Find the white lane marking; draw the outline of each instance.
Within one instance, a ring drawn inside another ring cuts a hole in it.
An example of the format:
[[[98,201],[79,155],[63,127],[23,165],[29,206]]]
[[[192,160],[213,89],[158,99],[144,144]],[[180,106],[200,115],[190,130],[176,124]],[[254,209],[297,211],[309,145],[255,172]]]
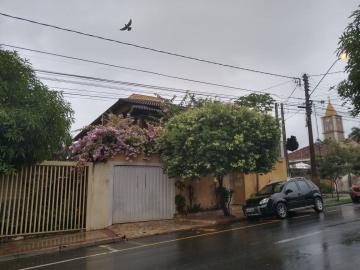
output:
[[[141,243],[133,240],[129,240],[131,241],[128,241],[128,243],[133,244],[140,246],[143,246],[144,244],[145,243]]]
[[[328,210],[330,211],[326,211],[326,213],[335,212],[339,211],[337,210]]]
[[[293,219],[297,219],[310,216],[312,215],[308,214],[307,215],[303,215],[296,217],[291,218]]]
[[[107,245],[100,245],[99,247],[105,248],[106,249],[111,252],[115,252],[118,251],[118,250],[111,247]]]
[[[102,252],[104,253],[99,253],[91,255],[84,256],[71,259],[63,260],[61,261],[62,263],[74,261],[81,259],[85,259],[87,258],[99,256],[109,254],[108,252]],[[36,269],[41,267],[45,267],[55,265],[60,263],[58,262],[53,262],[51,263],[39,265],[23,268],[20,270],[25,270]]]
[[[321,231],[317,231],[312,233],[302,235],[300,236],[286,239],[275,242],[275,244],[281,244],[286,243],[288,242],[297,240],[311,236],[321,233]]]
[[[192,239],[208,236],[215,235],[227,232],[242,230],[244,230],[250,228],[257,227],[270,224],[278,223],[281,221],[277,220],[266,222],[265,222],[257,224],[244,226],[240,227],[231,228],[219,231],[211,232],[198,235],[188,236],[180,238],[162,241],[148,244],[120,249],[117,250],[113,252],[105,252],[91,255],[83,256],[65,260],[58,261],[46,264],[39,265],[18,269],[19,270],[25,270],[36,269],[54,265],[61,264],[68,262],[99,256],[114,253],[118,253],[132,250],[136,250],[142,248],[157,246],[169,243]]]

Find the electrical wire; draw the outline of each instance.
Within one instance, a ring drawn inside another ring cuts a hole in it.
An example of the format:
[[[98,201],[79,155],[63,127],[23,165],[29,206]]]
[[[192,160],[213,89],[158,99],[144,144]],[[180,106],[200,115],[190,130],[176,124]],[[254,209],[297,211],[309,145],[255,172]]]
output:
[[[189,93],[196,94],[200,96],[212,97],[216,97],[232,99],[236,98],[238,96],[233,96],[222,94],[224,95],[213,93],[215,94],[206,93],[194,92],[189,90],[181,89],[176,89],[166,88],[162,89],[159,85],[159,87],[146,85],[146,87],[144,86],[140,86],[140,87],[154,89],[167,92],[178,93],[186,94]],[[105,86],[101,84],[92,83],[84,82],[69,80],[55,78],[45,77],[39,76],[38,78],[43,80],[60,82],[74,84],[84,85],[88,86],[92,86],[102,88],[106,88],[110,89],[127,91],[129,92],[129,90],[125,90],[122,88],[115,87],[109,86]],[[142,90],[141,92],[146,93],[150,93]],[[130,92],[134,92],[133,90]]]
[[[183,77],[175,76],[170,75],[151,71],[122,66],[102,62],[94,60],[87,59],[76,57],[63,55],[61,54],[32,49],[11,45],[2,43],[1,45],[17,49],[29,51],[47,55],[55,56],[73,60],[96,64],[128,70],[146,73],[165,77],[177,79],[186,81],[191,82],[199,83],[214,86],[228,88],[244,91],[251,91],[259,93],[267,93],[264,91],[287,84],[293,81],[293,79],[273,85],[263,89],[260,91],[241,88],[239,87],[226,85],[191,79]],[[295,90],[296,90],[297,86],[296,86],[291,94],[286,99],[286,100],[290,99]],[[276,95],[275,93],[271,95]]]
[[[296,90],[298,86],[296,85],[295,87],[287,98],[286,101],[288,101],[292,96]]]
[[[346,73],[346,71],[342,70],[344,71],[340,71],[328,72],[327,75],[330,75],[342,73]],[[322,74],[309,74],[310,77],[319,77],[325,75],[324,73]]]
[[[205,59],[200,58],[196,57],[188,56],[163,50],[152,48],[137,44],[121,41],[93,34],[87,33],[72,29],[58,26],[33,20],[4,13],[0,11],[0,15],[3,16],[14,19],[55,29],[85,36],[102,40],[123,45],[137,48],[168,55],[200,62],[210,64],[236,69],[266,75],[279,77],[293,79],[299,79],[296,77],[269,72],[268,72],[247,68],[245,68],[233,65],[227,64]]]
[[[338,62],[339,59],[336,59],[328,69],[323,75],[320,80],[319,80],[317,84],[310,93],[310,97],[311,96],[323,80],[330,71],[334,65]]]
[[[226,85],[197,80],[184,77],[176,76],[171,75],[152,71],[134,68],[106,63],[100,61],[82,58],[55,53],[44,51],[26,48],[2,43],[0,46],[4,46],[16,49],[18,49],[38,53],[48,55],[79,61],[89,63],[101,65],[116,68],[133,71],[138,72],[155,75],[189,82],[197,83],[214,86],[229,88],[241,90],[245,91],[245,89],[237,87]],[[269,87],[262,90],[261,92],[283,85],[293,81],[293,79]]]
[[[35,69],[36,73],[41,73],[71,77],[88,80],[105,82],[108,83],[112,83],[125,85],[137,87],[141,87],[162,90],[180,92],[190,92],[195,93],[201,95],[207,95],[225,96],[225,94],[221,94],[202,91],[191,91],[183,89],[167,87],[152,85],[143,84],[131,82],[113,80],[96,77],[65,73],[45,70]],[[281,99],[283,98],[276,94],[261,91],[253,90],[232,86],[216,84],[212,84],[217,86],[226,88],[233,89],[246,92],[255,93],[269,94]],[[235,98],[239,96],[236,95],[226,95],[226,96]]]

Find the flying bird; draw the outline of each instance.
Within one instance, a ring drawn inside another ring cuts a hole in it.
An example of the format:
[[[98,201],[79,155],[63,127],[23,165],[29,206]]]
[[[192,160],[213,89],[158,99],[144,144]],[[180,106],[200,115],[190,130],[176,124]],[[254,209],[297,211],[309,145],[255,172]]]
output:
[[[122,31],[126,31],[124,30],[131,31],[132,30],[131,23],[132,25],[132,20],[131,18],[127,24],[126,23],[124,27],[119,30]]]

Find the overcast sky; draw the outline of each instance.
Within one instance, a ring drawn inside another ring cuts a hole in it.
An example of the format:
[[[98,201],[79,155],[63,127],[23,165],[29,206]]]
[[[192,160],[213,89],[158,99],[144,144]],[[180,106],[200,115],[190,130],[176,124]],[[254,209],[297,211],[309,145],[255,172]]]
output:
[[[87,1],[83,0],[42,1],[0,0],[0,12],[77,30],[158,49],[243,67],[298,77],[305,72],[313,75],[324,73],[336,59],[335,53],[339,37],[349,22],[348,16],[358,7],[358,0],[303,0],[299,1],[279,0],[240,0],[226,1],[204,0],[184,0],[180,1],[170,0],[120,0]],[[302,147],[308,144],[304,113],[301,109],[296,115],[297,103],[302,103],[300,99],[286,99],[295,87],[294,82],[289,79],[258,74],[189,60],[95,39],[44,27],[0,16],[0,43],[94,60],[112,64],[141,69],[215,83],[228,85],[255,90],[263,90],[276,95],[275,98],[286,103],[285,112],[287,135],[296,135]],[[18,50],[21,56],[27,57],[36,69],[54,71],[159,86],[239,96],[249,94],[243,91],[210,86],[126,70],[59,58],[22,50]],[[164,96],[173,95],[159,90],[100,83],[104,87],[98,87],[74,83],[45,80],[43,82],[54,89],[63,90],[75,113],[75,121],[71,130],[76,130],[88,124],[115,102],[118,97],[124,97],[134,93],[158,93]],[[326,101],[329,95],[335,104],[341,103],[334,90],[329,92],[329,88],[345,78],[345,73],[329,74],[314,93],[313,99]],[[347,135],[353,126],[359,126],[360,119],[344,119],[344,124]],[[322,131],[320,118],[324,113],[324,105],[316,102],[320,136],[322,140]],[[118,31],[131,17],[133,21],[133,30],[124,32]],[[89,81],[56,76],[40,74],[38,76],[89,83]],[[294,98],[304,98],[303,88],[297,88],[293,94]],[[345,63],[339,61],[331,71],[340,71],[344,69]],[[310,82],[312,88],[321,77],[312,76]],[[346,112],[349,108],[334,105],[339,111]],[[315,139],[317,138],[316,122],[313,120]],[[280,83],[284,83],[277,87],[266,89]],[[96,96],[91,98],[80,94]]]

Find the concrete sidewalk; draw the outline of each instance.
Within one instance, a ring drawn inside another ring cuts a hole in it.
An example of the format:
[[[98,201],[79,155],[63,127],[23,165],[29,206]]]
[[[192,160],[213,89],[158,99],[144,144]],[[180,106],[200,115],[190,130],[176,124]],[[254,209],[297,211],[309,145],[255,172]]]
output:
[[[12,260],[21,257],[26,257],[46,253],[79,248],[111,243],[118,241],[123,241],[127,239],[134,239],[147,236],[162,234],[186,230],[223,224],[228,224],[242,220],[244,215],[238,210],[233,210],[233,216],[229,217],[223,217],[221,211],[211,211],[179,217],[169,220],[153,221],[130,223],[112,225],[106,229],[86,232],[81,232],[62,234],[17,240],[13,240],[9,242],[0,243],[0,261]]]

